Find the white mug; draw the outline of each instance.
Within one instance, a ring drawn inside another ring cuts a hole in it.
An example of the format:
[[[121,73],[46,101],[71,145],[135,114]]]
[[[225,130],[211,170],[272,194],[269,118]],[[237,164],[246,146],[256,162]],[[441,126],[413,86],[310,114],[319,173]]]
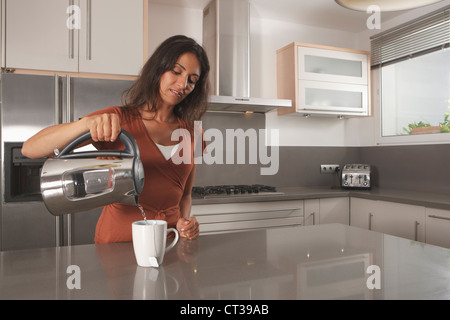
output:
[[[138,265],[144,267],[157,267],[162,263],[165,253],[174,247],[178,241],[179,237],[178,231],[174,228],[167,228],[167,222],[162,220],[145,220],[132,222],[132,235],[134,251]],[[171,232],[175,232],[175,237],[171,244],[166,247],[166,243],[167,235]]]

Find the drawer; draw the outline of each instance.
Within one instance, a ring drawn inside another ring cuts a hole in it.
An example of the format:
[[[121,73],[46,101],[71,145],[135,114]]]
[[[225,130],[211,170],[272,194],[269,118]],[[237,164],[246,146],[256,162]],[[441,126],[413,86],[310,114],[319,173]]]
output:
[[[296,200],[294,201],[262,202],[240,203],[234,203],[207,205],[194,205],[192,208],[192,215],[195,215],[200,224],[200,230],[201,234],[216,232],[223,232],[239,230],[246,230],[260,228],[294,225],[303,225],[304,219],[303,200]]]
[[[303,217],[293,217],[291,218],[273,219],[251,220],[243,221],[207,223],[200,223],[200,234],[222,233],[226,232],[237,231],[250,230],[255,229],[286,226],[303,225]]]
[[[288,212],[291,211],[297,211],[297,214],[303,215],[303,200],[294,200],[290,201],[281,201],[259,202],[237,203],[216,204],[198,205],[192,205],[192,214],[198,217],[204,215],[211,215],[231,213],[255,213],[259,212],[282,211]]]

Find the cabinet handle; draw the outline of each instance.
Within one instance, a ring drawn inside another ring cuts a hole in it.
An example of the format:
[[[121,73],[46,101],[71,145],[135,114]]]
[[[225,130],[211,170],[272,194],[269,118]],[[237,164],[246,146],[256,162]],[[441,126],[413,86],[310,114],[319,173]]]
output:
[[[69,28],[69,51],[68,53],[69,59],[74,59],[74,30],[73,28]],[[69,0],[69,5],[72,9],[72,7],[74,4],[74,0]]]
[[[214,213],[217,214],[223,214],[246,213],[256,213],[273,212],[277,212],[294,211],[301,210],[301,208],[287,208],[283,209],[277,209],[265,210],[247,211],[229,212],[224,212]]]
[[[415,232],[414,230],[415,234],[414,239],[416,241],[418,241],[418,226],[421,224],[417,221],[415,221]]]
[[[92,28],[92,19],[91,15],[92,9],[92,4],[91,0],[87,0],[87,24],[86,43],[86,52],[87,60],[92,60],[92,55],[91,57],[92,50],[91,46],[92,40],[91,42]]]
[[[59,98],[59,77],[56,73],[54,76],[54,111],[55,123],[58,124],[61,122],[61,116]]]
[[[450,218],[446,217],[439,216],[435,215],[428,215],[428,217],[433,218],[445,220],[449,220],[450,222]]]
[[[63,121],[64,123],[68,123],[72,121],[71,117],[72,113],[71,94],[71,77],[68,73],[68,75],[66,75],[66,111],[64,116],[63,117]],[[70,214],[66,214],[68,215],[65,215],[67,219],[66,223],[67,227],[67,245],[70,246],[72,245],[72,215]]]
[[[63,112],[62,121],[64,123],[72,122],[71,121],[71,115],[72,111],[71,100],[71,77],[70,75],[66,75],[66,105],[65,112]]]
[[[54,76],[54,109],[55,123],[57,124],[61,123],[60,103],[59,102],[59,77],[56,73]],[[62,236],[63,230],[62,232],[61,216],[56,216],[55,219],[55,223],[56,227],[55,232],[55,245],[58,247],[63,245]]]
[[[369,228],[367,229],[371,230],[372,226],[372,220],[373,214],[371,213],[369,213]]]
[[[313,219],[313,225],[315,225],[315,212],[313,212],[309,215],[312,215]]]

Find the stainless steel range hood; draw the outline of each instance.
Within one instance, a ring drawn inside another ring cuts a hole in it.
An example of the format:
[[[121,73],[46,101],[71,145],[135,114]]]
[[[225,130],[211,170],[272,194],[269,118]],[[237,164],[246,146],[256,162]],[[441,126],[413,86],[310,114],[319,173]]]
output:
[[[212,0],[203,10],[203,46],[207,52],[211,68],[210,74],[211,88],[209,111],[236,112],[254,112],[263,113],[281,107],[291,107],[292,100],[255,98],[250,96],[250,5],[248,0]]]

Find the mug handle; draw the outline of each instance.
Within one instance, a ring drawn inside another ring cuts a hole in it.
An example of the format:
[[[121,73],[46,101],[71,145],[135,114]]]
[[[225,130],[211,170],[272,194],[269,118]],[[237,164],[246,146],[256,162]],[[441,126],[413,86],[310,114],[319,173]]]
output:
[[[170,232],[174,232],[175,234],[175,238],[172,242],[171,244],[166,247],[166,252],[167,252],[173,248],[175,246],[179,239],[179,235],[177,230],[174,228],[169,228],[168,230],[167,228],[166,237]]]

